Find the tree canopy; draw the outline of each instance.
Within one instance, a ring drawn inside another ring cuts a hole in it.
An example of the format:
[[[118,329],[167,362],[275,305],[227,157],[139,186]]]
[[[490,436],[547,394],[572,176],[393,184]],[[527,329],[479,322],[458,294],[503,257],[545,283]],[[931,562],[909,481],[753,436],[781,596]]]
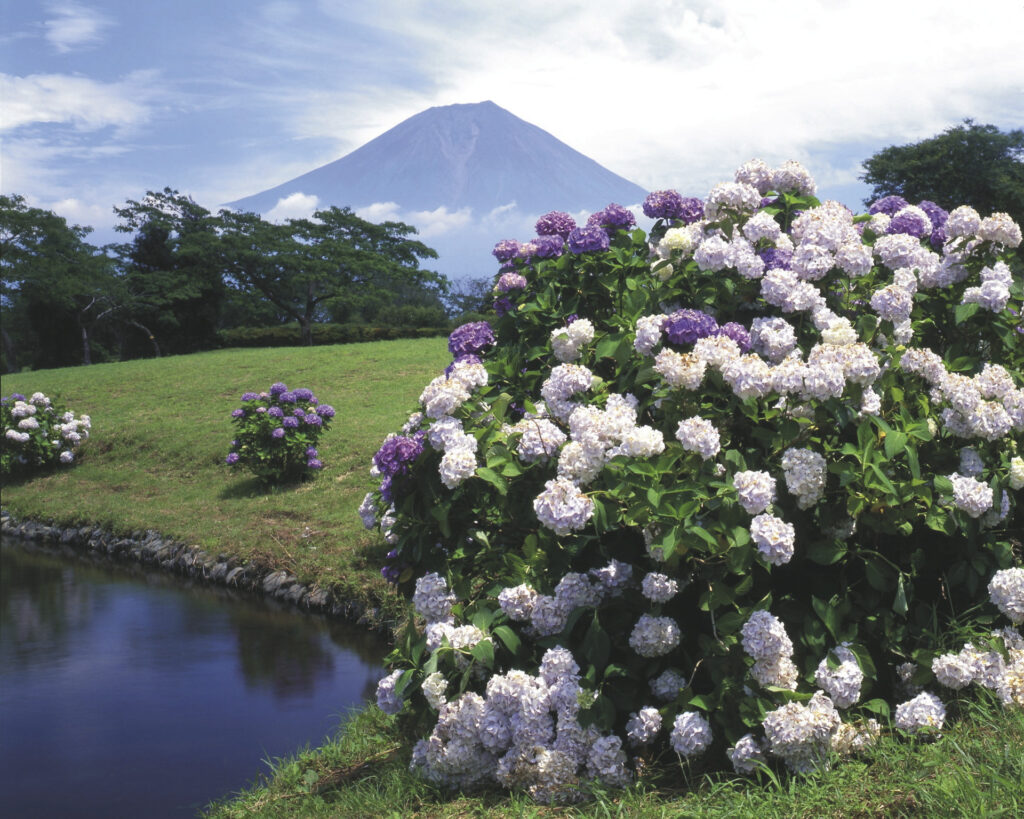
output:
[[[964,204],[969,204],[985,216],[997,211],[1007,213],[1019,224],[1024,222],[1024,130],[1002,131],[994,125],[978,125],[968,118],[960,125],[950,128],[938,135],[913,144],[886,147],[864,162],[865,173],[859,178],[874,188],[866,204],[886,195],[899,195],[911,202],[929,200],[948,209]]]

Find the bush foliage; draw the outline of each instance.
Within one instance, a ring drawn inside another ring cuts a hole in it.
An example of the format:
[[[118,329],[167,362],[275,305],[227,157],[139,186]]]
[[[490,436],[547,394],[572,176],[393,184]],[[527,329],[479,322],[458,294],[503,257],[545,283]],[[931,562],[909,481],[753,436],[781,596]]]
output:
[[[814,197],[814,181],[794,162],[773,170],[754,160],[701,202],[665,190],[649,196],[644,211],[657,222],[647,237],[627,210],[612,204],[578,228],[566,214],[547,214],[530,243],[499,242],[495,324],[466,324],[450,336],[453,365],[422,392],[420,408],[374,458],[380,485],[360,510],[367,526],[379,525],[392,548],[385,573],[410,595],[423,619],[391,658],[394,670],[377,691],[382,708],[407,715],[412,731],[433,733],[414,750],[413,765],[434,781],[461,787],[496,781],[550,802],[568,799],[583,779],[621,785],[665,751],[749,770],[771,755],[798,771],[826,763],[830,749],[848,753],[869,744],[896,699],[937,683],[932,669],[954,616],[991,628],[999,614],[984,598],[992,577],[1021,563],[1021,434],[1024,429],[1022,286],[1003,261],[1022,236],[1009,217],[886,198],[862,216]],[[1008,703],[1024,701],[1021,638],[1007,630],[990,647],[1016,671],[984,678]],[[901,705],[896,724],[910,733],[942,726],[941,702],[929,693]],[[1003,573],[998,605],[1007,614],[1006,600],[1022,594],[1024,579]]]
[[[24,395],[14,394],[0,399],[0,425],[2,429],[0,441],[0,476],[28,475],[53,466],[72,464],[80,447],[88,438],[91,425],[90,416],[84,415],[76,418],[74,413],[52,402],[50,398],[39,391],[27,399]]]

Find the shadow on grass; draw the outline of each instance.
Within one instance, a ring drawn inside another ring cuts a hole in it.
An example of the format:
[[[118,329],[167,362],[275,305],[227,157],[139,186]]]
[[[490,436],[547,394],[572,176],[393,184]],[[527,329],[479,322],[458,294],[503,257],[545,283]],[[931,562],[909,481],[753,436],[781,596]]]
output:
[[[270,496],[290,492],[303,485],[302,479],[280,484],[268,484],[255,477],[251,477],[234,483],[221,490],[219,497],[225,500],[250,498],[260,496]]]

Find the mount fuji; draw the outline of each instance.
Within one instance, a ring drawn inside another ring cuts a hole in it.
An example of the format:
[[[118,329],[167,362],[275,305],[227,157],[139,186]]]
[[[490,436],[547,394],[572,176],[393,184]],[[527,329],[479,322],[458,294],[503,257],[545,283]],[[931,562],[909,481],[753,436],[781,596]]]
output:
[[[537,216],[551,210],[564,210],[579,218],[614,201],[628,207],[640,204],[648,191],[596,163],[540,128],[517,117],[491,101],[429,108],[411,117],[347,155],[279,185],[227,204],[232,209],[258,212],[268,219],[309,216],[314,209],[347,206],[369,221],[400,220],[416,226],[421,240],[438,250],[440,259],[427,264],[452,278],[490,276],[497,268],[490,252],[496,242],[505,238],[529,239]]]

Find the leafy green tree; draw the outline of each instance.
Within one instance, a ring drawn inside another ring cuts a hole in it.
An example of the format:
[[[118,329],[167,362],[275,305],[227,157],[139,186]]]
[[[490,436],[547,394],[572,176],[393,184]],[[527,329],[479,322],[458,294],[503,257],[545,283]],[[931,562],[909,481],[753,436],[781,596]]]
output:
[[[110,258],[84,240],[92,228],[70,225],[54,212],[29,206],[23,196],[15,195],[0,196],[0,297],[4,319],[2,331],[5,365],[10,370],[16,370],[26,354],[35,368],[59,366],[76,363],[92,363],[95,345],[94,330],[101,323],[114,317],[118,309],[115,293],[117,286]]]
[[[288,319],[299,323],[304,344],[312,344],[312,323],[329,318],[344,320],[367,317],[399,304],[440,304],[440,299],[447,291],[447,279],[435,272],[419,269],[420,260],[437,257],[436,251],[409,237],[416,232],[414,227],[399,222],[371,223],[355,215],[350,209],[334,207],[316,212],[312,219],[287,220],[283,225],[267,222],[256,213],[220,212],[222,262],[231,286],[258,291]]]
[[[216,218],[190,198],[168,187],[159,192],[148,191],[141,201],[128,200],[125,205],[113,209],[122,222],[115,228],[120,232],[134,234],[130,242],[117,246],[127,303],[126,313],[132,317],[131,323],[149,336],[148,343],[172,353],[185,353],[215,347],[226,290],[222,272]]]
[[[1024,223],[1024,130],[1002,131],[994,125],[979,125],[968,119],[962,124],[948,129],[941,134],[912,144],[884,148],[863,163],[865,172],[860,179],[873,187],[872,196],[864,204],[886,195],[900,195],[912,203],[928,199],[947,209],[968,203],[985,216],[993,212],[1006,212],[1019,224]]]

